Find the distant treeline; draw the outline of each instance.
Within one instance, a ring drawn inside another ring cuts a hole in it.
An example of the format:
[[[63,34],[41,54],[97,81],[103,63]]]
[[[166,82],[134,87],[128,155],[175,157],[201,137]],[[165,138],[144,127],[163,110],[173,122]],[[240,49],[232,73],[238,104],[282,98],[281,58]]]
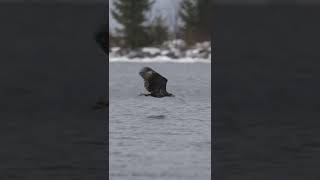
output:
[[[163,16],[159,15],[152,20],[148,19],[147,14],[151,9],[154,4],[154,0],[113,0],[113,9],[110,11],[113,17],[121,26],[121,28],[117,28],[114,34],[109,31],[109,47],[118,46],[120,47],[134,49],[147,46],[159,46],[165,41],[172,39],[183,39],[190,45],[194,44],[195,42],[210,41],[211,37],[211,30],[212,26],[211,22],[212,8],[212,0],[182,0],[177,11],[176,17],[177,23],[173,25],[173,28],[169,28]]]

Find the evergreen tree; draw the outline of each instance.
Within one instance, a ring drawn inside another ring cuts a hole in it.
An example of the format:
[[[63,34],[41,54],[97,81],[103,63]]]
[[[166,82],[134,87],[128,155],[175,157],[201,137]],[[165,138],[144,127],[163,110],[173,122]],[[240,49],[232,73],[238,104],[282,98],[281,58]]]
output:
[[[212,11],[213,7],[212,4],[212,0],[183,0],[181,3],[180,8],[179,15],[181,19],[184,24],[183,30],[186,41],[190,44],[195,42],[198,41],[208,40],[212,37],[210,36],[212,27],[211,20]]]
[[[179,15],[180,15],[182,21],[183,21],[185,29],[186,28],[195,28],[197,24],[198,20],[198,14],[196,6],[196,0],[183,0],[181,3]]]
[[[198,10],[198,19],[199,31],[202,35],[202,39],[204,40],[208,40],[209,37],[211,39],[212,26],[212,22],[213,8],[212,0],[198,0],[197,8]]]
[[[144,45],[146,39],[146,35],[145,28],[143,24],[146,20],[145,13],[150,10],[151,6],[152,6],[153,2],[149,0],[114,0],[113,4],[115,9],[111,11],[112,15],[114,18],[122,27],[121,29],[116,30],[122,34],[127,46],[132,49],[138,48]]]
[[[112,32],[109,31],[109,50],[110,52],[110,47],[114,47],[115,45],[115,37]]]
[[[161,16],[157,16],[153,21],[151,25],[148,29],[149,29],[149,38],[151,42],[149,42],[153,45],[161,45],[164,41],[168,40],[169,35],[169,31],[167,26],[165,24],[165,19]]]

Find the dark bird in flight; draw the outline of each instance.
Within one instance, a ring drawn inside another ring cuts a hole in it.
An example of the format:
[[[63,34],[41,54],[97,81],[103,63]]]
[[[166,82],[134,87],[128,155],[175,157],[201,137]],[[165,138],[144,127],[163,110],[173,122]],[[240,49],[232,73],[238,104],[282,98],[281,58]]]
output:
[[[102,26],[95,32],[94,37],[96,42],[99,46],[104,52],[106,55],[110,52],[109,51],[108,32],[107,25],[105,24]]]
[[[168,80],[164,77],[149,67],[143,67],[139,73],[140,75],[144,80],[144,86],[147,91],[151,93],[149,94],[142,94],[142,95],[155,97],[159,98],[167,96],[173,96],[173,94],[167,92],[166,88],[167,82]]]
[[[94,38],[96,42],[106,55],[109,53],[108,34],[107,25],[105,24],[99,28],[98,31],[95,32],[94,37]],[[109,99],[107,98],[106,98],[100,97],[98,101],[96,103],[92,108],[92,109],[97,110],[103,109],[107,109],[109,105],[109,101],[105,99]]]

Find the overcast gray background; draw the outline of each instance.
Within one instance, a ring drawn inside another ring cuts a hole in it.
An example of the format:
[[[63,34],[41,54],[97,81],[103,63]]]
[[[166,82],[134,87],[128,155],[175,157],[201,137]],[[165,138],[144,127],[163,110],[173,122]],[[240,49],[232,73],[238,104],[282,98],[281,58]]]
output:
[[[176,9],[178,9],[179,2],[182,0],[156,0],[152,11],[148,16],[152,20],[153,17],[158,15],[162,15],[165,19],[166,18],[168,24],[173,24],[175,20],[174,19],[176,13]],[[112,17],[111,13],[110,8],[114,8],[112,6],[112,1],[114,0],[109,0],[109,26],[111,31],[115,28],[113,27],[117,27],[117,23],[116,22]]]
[[[172,25],[175,21],[174,18],[176,13],[176,9],[178,9],[179,3],[182,0],[155,0],[155,4],[153,10],[151,14],[151,18],[160,13],[161,14],[167,19],[167,23],[172,26]],[[293,3],[302,4],[319,3],[319,1],[313,0],[212,0],[215,2],[213,3],[230,4],[241,4],[245,3],[254,4],[258,4],[277,3],[275,4],[284,3]],[[112,17],[110,12],[110,8],[112,8],[112,1],[114,0],[109,0],[109,26],[111,31],[113,31],[115,26],[116,27],[117,27],[117,23],[116,22]],[[95,0],[98,1],[100,0]]]

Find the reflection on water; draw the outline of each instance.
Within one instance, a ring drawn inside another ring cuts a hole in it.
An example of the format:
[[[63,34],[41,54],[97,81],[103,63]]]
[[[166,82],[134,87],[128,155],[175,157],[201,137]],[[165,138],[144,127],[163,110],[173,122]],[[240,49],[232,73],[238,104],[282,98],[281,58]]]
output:
[[[163,115],[149,115],[151,116],[147,116],[147,118],[152,119],[163,119],[167,116]]]

